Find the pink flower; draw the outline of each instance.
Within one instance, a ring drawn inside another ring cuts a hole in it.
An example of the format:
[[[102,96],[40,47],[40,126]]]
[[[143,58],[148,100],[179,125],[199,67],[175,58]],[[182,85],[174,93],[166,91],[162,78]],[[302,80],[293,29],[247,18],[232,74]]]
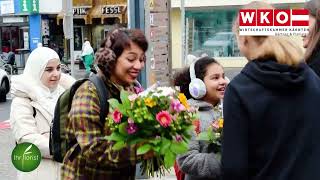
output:
[[[191,112],[192,113],[197,111],[197,109],[191,106],[188,110],[188,112]]]
[[[134,90],[136,94],[138,94],[144,91],[144,90],[142,86],[138,86],[140,87],[134,87]]]
[[[212,126],[215,130],[219,129],[219,125],[218,121],[215,121],[211,124]]]
[[[116,109],[112,114],[114,122],[116,123],[120,123],[121,121],[122,116],[121,112]]]
[[[156,116],[156,120],[160,123],[160,125],[164,127],[168,127],[170,124],[172,119],[170,115],[167,111],[163,111],[159,112]]]
[[[131,102],[135,100],[138,96],[137,94],[133,94],[128,96],[129,101],[131,101]]]
[[[172,117],[173,120],[176,121],[179,115],[180,114],[174,114]]]
[[[128,123],[130,124],[134,124],[134,121],[130,118],[128,118]]]
[[[177,142],[181,142],[183,139],[181,135],[176,135],[175,138]]]
[[[133,123],[129,123],[127,127],[126,126],[126,131],[127,129],[128,134],[134,134],[137,130],[138,129],[136,125]]]
[[[180,112],[186,109],[185,108],[182,104],[181,104],[179,100],[173,99],[171,102],[171,109],[174,111],[179,113]]]

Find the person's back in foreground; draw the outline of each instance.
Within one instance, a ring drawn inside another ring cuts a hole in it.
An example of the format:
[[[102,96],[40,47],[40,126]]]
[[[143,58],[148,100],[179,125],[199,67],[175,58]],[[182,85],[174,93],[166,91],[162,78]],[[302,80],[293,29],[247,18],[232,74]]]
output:
[[[303,61],[303,52],[288,37],[272,36],[238,36],[238,25],[236,21],[234,28],[236,32],[240,51],[249,61],[240,74],[231,81],[227,88],[224,101],[224,125],[222,162],[223,180],[313,180],[320,179],[320,145],[318,141],[320,137],[320,113],[319,109],[320,101],[320,80],[316,75]],[[252,2],[245,9],[264,9],[273,8],[265,3]]]

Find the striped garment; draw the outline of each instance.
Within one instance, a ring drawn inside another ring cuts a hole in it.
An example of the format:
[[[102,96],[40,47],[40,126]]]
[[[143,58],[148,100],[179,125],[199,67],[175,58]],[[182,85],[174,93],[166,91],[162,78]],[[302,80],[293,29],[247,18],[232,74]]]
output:
[[[66,129],[66,133],[67,139],[71,141],[76,138],[81,148],[81,152],[77,154],[72,162],[68,159],[76,146],[75,144],[67,153],[64,159],[61,174],[61,179],[91,179],[130,180],[135,178],[135,164],[137,163],[136,150],[135,148],[127,148],[120,151],[113,151],[112,148],[113,142],[108,141],[104,137],[111,134],[110,129],[102,124],[99,117],[100,110],[98,94],[96,89],[92,82],[86,81],[78,89],[73,99],[72,106],[69,115],[70,120],[67,124]],[[108,90],[109,96],[120,100],[120,92],[115,85],[108,81],[104,81]]]

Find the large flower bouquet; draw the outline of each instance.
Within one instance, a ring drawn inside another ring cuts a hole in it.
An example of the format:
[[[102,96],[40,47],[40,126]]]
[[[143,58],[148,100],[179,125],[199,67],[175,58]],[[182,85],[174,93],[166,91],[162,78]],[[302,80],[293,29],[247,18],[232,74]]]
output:
[[[142,173],[145,173],[150,176],[154,176],[156,170],[160,176],[164,175],[165,171],[172,167],[177,155],[187,152],[188,146],[188,141],[191,139],[190,132],[193,128],[192,122],[196,117],[196,112],[188,105],[186,97],[176,89],[169,87],[157,87],[150,90],[137,94],[131,94],[126,91],[121,91],[120,95],[121,102],[115,99],[109,99],[108,101],[111,107],[111,112],[107,118],[107,126],[111,128],[112,134],[106,138],[115,142],[113,149],[115,150],[119,150],[129,145],[132,146],[137,147],[137,155],[141,157],[152,152],[154,158],[146,159],[142,159]]]

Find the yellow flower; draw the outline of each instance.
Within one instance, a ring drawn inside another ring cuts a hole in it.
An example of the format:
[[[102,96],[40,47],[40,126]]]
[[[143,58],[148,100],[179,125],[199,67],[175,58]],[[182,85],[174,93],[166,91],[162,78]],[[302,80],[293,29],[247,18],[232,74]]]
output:
[[[152,98],[146,98],[144,101],[146,105],[152,108],[152,107],[156,105],[155,101],[152,100]]]
[[[185,108],[189,109],[189,104],[188,104],[186,96],[182,93],[179,93],[178,97],[180,101],[185,107]]]
[[[218,121],[219,128],[223,128],[223,122],[224,122],[223,118],[220,118]]]

